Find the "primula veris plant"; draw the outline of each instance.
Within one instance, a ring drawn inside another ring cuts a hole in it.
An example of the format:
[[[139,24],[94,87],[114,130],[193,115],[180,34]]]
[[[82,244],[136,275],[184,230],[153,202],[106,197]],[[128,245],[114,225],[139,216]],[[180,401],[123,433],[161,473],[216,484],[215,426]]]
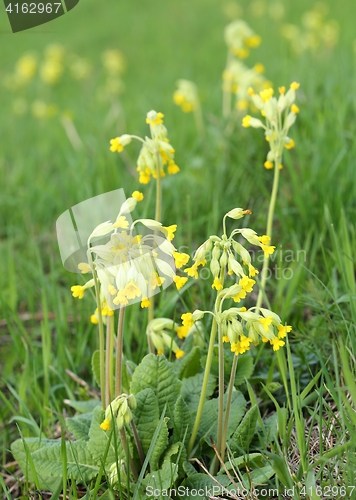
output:
[[[279,168],[282,168],[281,164],[283,151],[284,148],[291,149],[295,146],[294,140],[288,136],[289,129],[295,123],[299,108],[295,103],[296,95],[296,91],[299,87],[299,83],[293,82],[287,92],[285,86],[279,87],[279,97],[274,97],[274,91],[272,87],[262,90],[257,95],[251,87],[248,91],[254,104],[261,113],[265,120],[264,124],[262,120],[247,115],[243,118],[242,123],[243,127],[263,128],[265,131],[265,137],[270,147],[264,166],[268,169],[272,169],[275,165]]]
[[[194,321],[202,319],[205,314],[213,316],[209,347],[205,369],[203,385],[198,409],[189,445],[188,452],[192,451],[199,426],[204,404],[215,342],[216,333],[218,332],[219,360],[219,406],[218,429],[218,450],[223,460],[225,454],[226,436],[233,383],[235,377],[237,356],[243,354],[250,349],[251,345],[257,346],[260,341],[270,343],[275,352],[285,345],[284,339],[292,327],[283,324],[279,316],[270,310],[258,307],[252,307],[247,310],[245,306],[239,307],[227,307],[232,302],[239,303],[251,293],[256,282],[253,278],[259,273],[252,264],[249,252],[236,238],[241,237],[251,244],[260,247],[263,251],[266,259],[274,252],[275,247],[270,244],[270,237],[266,235],[258,236],[256,232],[249,228],[234,229],[228,237],[226,229],[226,218],[237,220],[252,212],[237,207],[225,215],[223,221],[223,233],[221,237],[213,235],[198,248],[193,258],[194,264],[185,270],[189,276],[198,278],[199,268],[207,265],[207,257],[211,255],[209,267],[213,278],[212,288],[216,290],[215,306],[213,312],[197,310],[192,313],[182,314],[183,326],[191,327]],[[224,352],[223,343],[229,343],[230,349],[235,355],[231,373],[230,385],[226,410],[224,416]],[[236,281],[229,286],[225,286],[230,279]]]
[[[201,139],[204,139],[205,133],[205,129],[197,87],[195,83],[185,79],[181,79],[177,81],[177,88],[173,95],[173,100],[175,104],[181,108],[184,113],[194,113],[195,122],[198,134],[199,134]]]
[[[225,27],[225,41],[227,45],[230,52],[235,56],[242,59],[248,56],[251,48],[254,48],[259,46],[261,42],[261,37],[255,33],[245,21],[241,20],[235,20]]]
[[[283,86],[279,87],[279,97],[274,97],[274,90],[272,87],[262,90],[257,94],[251,87],[248,91],[254,104],[264,118],[265,124],[261,119],[246,115],[241,122],[243,127],[263,128],[265,132],[265,138],[269,145],[269,151],[264,165],[266,169],[274,169],[274,177],[267,219],[266,236],[272,238],[272,230],[274,211],[278,191],[279,177],[279,171],[283,168],[282,159],[284,149],[290,150],[295,147],[295,142],[288,134],[290,129],[295,122],[300,108],[295,104],[296,94],[300,84],[296,82],[292,82],[288,90]],[[268,259],[265,257],[263,264],[259,294],[257,302],[257,307],[261,306],[267,278],[268,266]]]
[[[167,174],[164,168],[167,164],[167,173],[173,175],[178,173],[180,169],[176,164],[174,160],[174,155],[175,151],[167,136],[167,130],[163,123],[163,113],[152,110],[147,113],[146,123],[150,126],[151,137],[142,138],[134,135],[125,134],[115,138],[110,141],[110,151],[121,153],[124,147],[130,143],[132,139],[138,140],[143,144],[137,162],[137,169],[139,173],[139,182],[143,184],[149,183],[152,177],[156,179],[159,177],[163,177]]]

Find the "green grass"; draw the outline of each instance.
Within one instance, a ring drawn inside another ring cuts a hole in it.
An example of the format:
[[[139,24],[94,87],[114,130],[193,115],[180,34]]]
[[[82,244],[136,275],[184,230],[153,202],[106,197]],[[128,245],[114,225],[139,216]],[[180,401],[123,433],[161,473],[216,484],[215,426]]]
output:
[[[235,206],[250,208],[253,212],[246,224],[263,234],[272,180],[272,174],[262,167],[267,147],[260,130],[242,129],[239,118],[230,136],[223,133],[226,125],[221,117],[221,74],[227,57],[222,35],[227,19],[218,0],[171,0],[167,2],[128,2],[83,0],[69,15],[28,32],[10,35],[7,20],[1,11],[0,28],[5,47],[0,60],[0,80],[12,70],[17,59],[28,50],[41,55],[49,43],[62,43],[68,51],[92,60],[96,71],[84,85],[69,80],[50,89],[37,82],[22,94],[29,102],[39,97],[57,104],[60,110],[73,110],[74,122],[85,148],[75,152],[57,117],[41,122],[28,115],[19,118],[12,113],[14,94],[3,88],[0,97],[2,116],[0,127],[2,150],[0,158],[1,193],[0,206],[0,321],[1,369],[0,440],[2,464],[10,462],[9,444],[21,434],[25,437],[38,435],[42,430],[51,437],[60,412],[69,412],[62,399],[89,399],[92,388],[80,386],[65,373],[67,368],[94,386],[90,368],[91,353],[98,347],[97,331],[89,321],[95,302],[72,299],[69,289],[78,279],[63,269],[56,241],[55,221],[66,209],[87,198],[122,187],[127,196],[138,187],[135,165],[138,150],[136,145],[129,145],[122,156],[109,153],[109,139],[124,132],[146,135],[145,115],[151,109],[162,110],[181,173],[163,180],[163,224],[179,224],[175,244],[192,252],[209,234],[221,234],[221,216]],[[355,140],[356,132],[354,86],[356,56],[353,50],[355,5],[351,0],[340,3],[328,1],[329,15],[340,24],[340,41],[333,50],[296,57],[279,33],[279,24],[266,18],[253,18],[247,0],[242,3],[246,20],[264,40],[248,61],[264,63],[267,77],[277,86],[296,80],[302,82],[297,101],[301,111],[292,133],[297,146],[285,155],[274,225],[274,242],[278,251],[275,263],[291,269],[287,280],[279,275],[268,281],[267,295],[275,311],[293,327],[288,355],[286,350],[271,375],[268,371],[275,355],[262,350],[249,389],[260,395],[261,385],[274,380],[286,385],[261,403],[269,411],[286,404],[290,411],[281,448],[268,450],[289,464],[291,439],[294,435],[301,458],[295,476],[312,481],[309,444],[315,427],[322,434],[333,432],[333,448],[325,449],[325,440],[320,439],[318,466],[313,473],[318,484],[338,484],[325,459],[331,452],[343,485],[354,486],[354,438],[356,293],[355,274]],[[126,57],[125,90],[119,99],[123,111],[118,120],[107,120],[110,106],[102,92],[104,76],[100,60],[101,53],[108,48],[119,48]],[[177,78],[190,78],[198,84],[207,128],[207,141],[198,141],[191,116],[182,114],[171,100]],[[208,308],[212,299],[208,283],[195,284],[181,297],[170,288],[159,300],[158,311],[167,316],[193,308]],[[126,317],[125,353],[137,363],[146,349],[145,326],[148,315],[133,305]],[[287,22],[300,23],[300,16],[311,4],[305,0],[285,3]],[[137,211],[150,218],[154,209],[154,185],[144,186],[145,200]],[[301,256],[288,263],[285,251]]]

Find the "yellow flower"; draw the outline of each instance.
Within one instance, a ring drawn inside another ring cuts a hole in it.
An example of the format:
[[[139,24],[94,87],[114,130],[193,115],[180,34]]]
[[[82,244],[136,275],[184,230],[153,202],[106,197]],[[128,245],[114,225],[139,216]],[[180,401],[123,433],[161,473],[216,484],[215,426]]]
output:
[[[175,260],[175,264],[176,268],[180,269],[182,266],[187,264],[190,258],[190,257],[188,254],[184,253],[174,252],[173,255]]]
[[[185,355],[183,354],[185,354],[183,350],[179,349],[175,352],[175,354],[177,359],[179,359]]]
[[[167,168],[168,174],[173,175],[177,174],[180,170],[180,168],[176,165],[174,161],[170,161]]]
[[[245,43],[248,47],[255,48],[259,46],[261,42],[261,37],[258,35],[254,35],[250,37],[249,37],[244,40]]]
[[[78,269],[80,270],[82,274],[85,274],[91,272],[91,267],[86,263],[79,263],[78,265]]]
[[[278,88],[279,93],[282,95],[284,95],[286,91],[286,90],[285,86],[282,86]]]
[[[300,111],[299,107],[297,105],[293,104],[292,103],[291,110],[292,112],[296,114],[298,114]]]
[[[300,83],[298,83],[294,81],[294,82],[291,83],[290,88],[294,90],[298,90],[300,86]]]
[[[146,123],[150,125],[156,125],[163,124],[163,120],[164,114],[160,112],[157,113],[157,112],[153,110],[147,113]]]
[[[269,161],[267,161],[264,163],[264,167],[267,169],[272,169],[274,166],[273,162]]]
[[[256,281],[251,279],[246,276],[244,276],[244,277],[240,279],[238,284],[242,287],[242,289],[248,293],[252,292],[253,286],[256,282]]]
[[[148,308],[151,304],[151,303],[147,297],[143,297],[145,298],[142,298],[141,304],[141,308]]]
[[[281,347],[285,345],[285,342],[280,339],[277,337],[274,338],[274,339],[270,341],[270,343],[273,347],[274,352],[275,351],[278,351],[280,348]]]
[[[124,290],[119,290],[118,294],[117,295],[113,300],[113,303],[116,305],[126,305],[128,304],[128,300],[127,298]]]
[[[217,277],[216,276],[212,285],[212,288],[214,288],[218,291],[222,290],[223,286],[219,278]]]
[[[267,245],[269,244],[271,239],[270,236],[264,235],[260,237],[258,237],[258,239],[262,244]]]
[[[259,321],[263,326],[264,330],[267,332],[269,328],[269,327],[272,323],[273,318],[272,317],[268,317],[266,318],[260,318]]]
[[[268,102],[272,97],[274,93],[274,92],[273,88],[269,88],[265,89],[260,92],[260,96],[264,102]]]
[[[139,177],[139,183],[143,184],[147,184],[149,183],[151,178],[149,174],[145,172],[140,172]]]
[[[222,340],[224,343],[228,343],[229,341],[229,337],[226,335],[225,334],[222,338]]]
[[[289,142],[285,144],[285,148],[289,150],[295,147],[295,141],[293,139],[289,139]]]
[[[242,126],[246,128],[250,127],[251,121],[251,117],[250,115],[246,115],[242,120]]]
[[[180,290],[185,284],[188,280],[188,279],[189,278],[176,276],[172,279],[174,279],[174,282],[176,285],[177,290]]]
[[[194,321],[192,318],[192,313],[185,313],[181,315],[181,317],[183,325],[184,326],[190,327],[193,326],[194,322]]]
[[[98,324],[99,322],[98,318],[96,314],[93,314],[90,316],[90,320],[92,324]]]
[[[262,244],[261,247],[264,252],[265,257],[268,258],[268,256],[274,253],[275,247],[276,246],[271,246]]]
[[[278,325],[278,338],[281,338],[279,339],[286,337],[287,333],[291,331],[292,329],[292,327],[287,325],[285,326],[281,325]]]
[[[136,297],[140,297],[141,293],[141,292],[138,286],[134,283],[132,279],[131,279],[129,283],[125,286],[124,293],[125,291],[126,298],[130,300],[135,298]]]
[[[129,227],[129,223],[126,218],[125,216],[120,216],[113,225],[114,228],[119,228],[126,229]]]
[[[167,227],[165,227],[163,225],[162,229],[166,231],[164,231],[168,240],[170,241],[174,239],[174,234],[177,228],[177,225],[175,224]]]
[[[158,349],[157,351],[157,355],[163,355],[164,353],[164,349]]]
[[[132,193],[132,197],[136,199],[137,202],[143,201],[144,197],[143,193],[139,192],[140,191],[135,191]]]
[[[187,336],[189,331],[191,327],[186,325],[184,326],[185,325],[178,327],[177,328],[177,334],[178,338],[182,339],[186,337]]]
[[[123,146],[120,141],[120,138],[118,137],[115,138],[110,140],[110,145],[111,143],[110,150],[113,152],[122,152],[123,150]]]
[[[240,302],[240,300],[245,298],[246,296],[246,291],[243,289],[234,296],[233,297],[234,302]]]
[[[110,421],[109,419],[105,419],[100,425],[100,428],[104,430],[105,431],[111,430],[110,429]]]
[[[75,285],[71,287],[72,295],[74,298],[78,298],[81,299],[84,297],[85,287],[80,285]]]

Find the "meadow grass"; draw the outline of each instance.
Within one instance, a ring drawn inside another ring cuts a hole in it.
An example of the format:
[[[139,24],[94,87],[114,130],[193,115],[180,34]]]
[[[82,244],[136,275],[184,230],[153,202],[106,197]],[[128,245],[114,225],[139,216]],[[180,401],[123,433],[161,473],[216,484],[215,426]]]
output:
[[[107,0],[104,4],[86,0],[69,14],[49,25],[16,35],[1,34],[7,46],[0,59],[2,76],[11,70],[16,60],[27,50],[41,53],[47,45],[57,41],[73,52],[95,62],[95,75],[84,85],[67,81],[53,89],[31,88],[32,97],[45,94],[63,110],[70,109],[84,147],[78,151],[73,148],[57,118],[42,122],[27,115],[20,117],[13,115],[9,90],[2,90],[0,97],[3,118],[0,125],[2,149],[0,160],[1,190],[0,266],[1,422],[0,444],[2,465],[11,462],[10,443],[19,436],[58,436],[58,416],[74,413],[62,400],[88,399],[98,392],[90,370],[91,353],[97,348],[96,328],[88,321],[93,308],[88,302],[73,300],[69,290],[78,277],[65,271],[60,260],[54,226],[56,218],[71,206],[97,194],[123,187],[127,196],[138,187],[135,164],[138,149],[133,146],[120,157],[109,152],[108,140],[120,133],[146,134],[145,116],[150,109],[162,110],[181,172],[165,181],[163,223],[178,223],[176,246],[190,253],[211,234],[220,234],[220,216],[237,205],[252,210],[253,227],[263,234],[272,177],[263,167],[267,144],[259,131],[242,129],[239,117],[226,135],[226,124],[221,117],[221,74],[226,60],[223,31],[228,20],[219,1],[118,2]],[[277,485],[308,478],[308,484],[355,486],[355,355],[356,351],[355,214],[356,187],[354,165],[356,131],[354,85],[356,56],[353,49],[355,5],[351,2],[324,2],[341,27],[339,42],[333,50],[295,56],[279,33],[279,24],[252,15],[247,2],[242,2],[244,17],[264,41],[250,59],[264,63],[268,78],[277,86],[296,80],[301,82],[298,104],[301,110],[293,135],[297,148],[285,154],[275,218],[273,243],[277,246],[275,275],[267,281],[267,297],[273,307],[293,328],[288,348],[278,355],[259,348],[254,372],[243,391],[259,403],[261,415],[276,411],[283,433],[278,447],[266,449],[277,469]],[[120,97],[122,112],[116,121],[108,119],[110,104],[102,98],[100,54],[107,48],[120,48],[126,59],[125,90]],[[192,117],[181,113],[171,100],[177,78],[189,78],[198,85],[209,138],[204,143],[197,138]],[[170,289],[157,300],[157,315],[172,317],[175,312],[212,304],[211,289],[201,281],[182,294]],[[146,351],[145,314],[138,315],[139,305],[128,309],[124,345],[126,356],[137,363]],[[310,4],[306,1],[285,3],[287,22],[297,22]],[[148,203],[140,215],[149,216],[154,206],[154,184],[143,187]],[[16,468],[5,466],[0,484],[7,499],[10,486],[4,485]],[[68,375],[68,369],[86,382],[83,386]],[[68,496],[77,499],[76,486],[73,481]],[[7,30],[7,19],[1,17],[0,30]],[[24,482],[20,487],[25,499],[29,488]]]

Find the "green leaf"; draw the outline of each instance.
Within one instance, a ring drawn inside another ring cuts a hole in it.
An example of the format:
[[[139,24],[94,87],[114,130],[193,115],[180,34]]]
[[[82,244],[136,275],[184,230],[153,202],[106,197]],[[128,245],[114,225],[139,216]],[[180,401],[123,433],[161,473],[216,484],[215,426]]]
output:
[[[232,436],[232,442],[236,444],[238,447],[244,451],[247,451],[253,437],[256,431],[256,427],[258,416],[259,411],[257,405],[255,405],[247,412],[241,423]]]
[[[137,367],[134,372],[131,383],[131,388],[130,392],[136,395],[145,388],[150,388],[155,392],[159,407],[159,412],[162,413],[164,407],[167,403],[167,409],[168,415],[172,416],[175,403],[179,395],[180,391],[181,383],[178,379],[172,364],[162,355],[157,356],[152,354],[148,354]]]
[[[93,412],[85,414],[82,414],[75,417],[67,418],[65,422],[68,430],[76,439],[81,440],[89,440],[89,432],[93,416]]]
[[[66,442],[66,462],[68,475],[77,481],[82,482],[88,482],[99,473],[99,468],[88,449],[87,443],[83,441]],[[63,463],[63,457],[61,449],[61,443],[57,440],[55,445],[45,446],[32,453],[32,457],[37,470],[44,476],[49,476],[62,477]]]
[[[65,399],[64,403],[70,406],[80,413],[88,413],[93,411],[96,407],[100,406],[100,401],[95,399],[85,401],[81,401],[71,400]]]
[[[174,365],[177,375],[179,379],[187,378],[197,374],[200,370],[200,349],[198,346],[194,346],[191,351],[186,354],[181,358],[175,361]]]
[[[93,412],[93,419],[90,427],[89,434],[88,448],[96,463],[101,464],[102,462],[106,466],[110,467],[116,460],[125,459],[125,452],[123,448],[118,430],[116,424],[112,426],[114,428],[109,431],[104,431],[100,426],[104,419],[104,412],[101,407],[96,407]]]
[[[58,446],[59,442],[54,440],[34,438],[27,438],[25,439],[19,439],[11,444],[11,451],[23,473],[29,482],[34,482],[35,480],[34,474],[31,468],[31,460],[33,467],[32,453],[40,449],[44,446]],[[38,488],[55,491],[58,486],[61,482],[61,478],[51,477],[46,477],[41,473],[37,473],[36,469],[35,467],[36,475],[39,481]]]
[[[242,475],[242,481],[246,489],[250,490],[251,486],[255,486],[265,484],[275,473],[274,469],[268,463],[267,465],[258,469],[250,471]]]
[[[179,396],[174,408],[173,418],[174,424],[173,441],[182,441],[186,442],[190,436],[190,432],[192,427],[191,416],[189,409],[182,396]]]
[[[158,402],[154,391],[150,388],[146,388],[138,393],[136,396],[137,408],[133,411],[134,415],[134,420],[142,447],[145,454],[147,453],[151,443],[153,434],[159,423],[159,411]]]
[[[245,378],[248,379],[252,376],[254,369],[253,358],[247,353],[242,356],[239,356],[234,384],[235,386],[239,386],[245,382]]]
[[[168,417],[165,417],[163,424],[160,431],[154,444],[149,462],[151,471],[158,469],[161,458],[168,445],[168,427],[167,425]]]
[[[205,403],[198,433],[198,438],[205,439],[208,444],[210,444],[210,436],[217,443],[218,405],[218,397]],[[227,440],[235,430],[245,412],[246,404],[244,396],[238,391],[234,391],[231,400],[231,407],[227,433]],[[227,396],[225,393],[224,402],[224,409],[226,409]]]
[[[269,452],[265,452],[271,460],[271,464],[280,482],[287,488],[292,488],[294,484],[290,474],[289,469],[283,458],[275,454]]]
[[[143,479],[142,484],[145,491],[145,498],[167,498],[166,492],[163,490],[169,490],[172,486],[176,480],[178,476],[178,466],[169,460],[165,460],[161,469],[155,471],[150,473]],[[148,494],[151,490],[153,494],[154,489],[160,490],[161,494],[159,497],[152,495]]]
[[[181,394],[188,407],[190,411],[195,412],[197,410],[201,393],[204,373],[200,373],[188,378],[184,378],[182,382]],[[213,394],[216,384],[216,379],[211,375],[209,375],[206,397],[207,399]]]

